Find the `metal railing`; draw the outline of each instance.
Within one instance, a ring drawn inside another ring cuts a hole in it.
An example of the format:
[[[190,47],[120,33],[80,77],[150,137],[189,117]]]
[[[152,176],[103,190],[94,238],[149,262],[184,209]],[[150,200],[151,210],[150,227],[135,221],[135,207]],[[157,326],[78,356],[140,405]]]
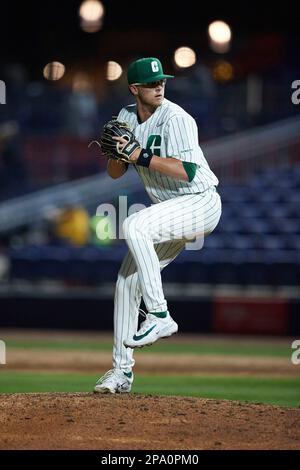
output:
[[[274,167],[284,165],[291,165],[300,161],[300,118],[291,118],[286,120],[275,123],[231,136],[219,139],[202,146],[205,155],[210,165],[217,175],[222,181],[240,181],[257,171],[269,167]]]

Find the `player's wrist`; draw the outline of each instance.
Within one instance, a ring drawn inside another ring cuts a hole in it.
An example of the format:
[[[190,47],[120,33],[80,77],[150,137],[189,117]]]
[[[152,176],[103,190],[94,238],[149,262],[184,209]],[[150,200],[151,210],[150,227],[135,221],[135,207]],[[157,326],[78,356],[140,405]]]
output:
[[[136,161],[135,160],[135,164],[141,166],[145,167],[149,167],[152,159],[154,155],[152,151],[149,149],[142,148]]]
[[[136,162],[140,154],[141,150],[141,146],[140,146],[134,150],[129,159],[129,163],[136,164]]]

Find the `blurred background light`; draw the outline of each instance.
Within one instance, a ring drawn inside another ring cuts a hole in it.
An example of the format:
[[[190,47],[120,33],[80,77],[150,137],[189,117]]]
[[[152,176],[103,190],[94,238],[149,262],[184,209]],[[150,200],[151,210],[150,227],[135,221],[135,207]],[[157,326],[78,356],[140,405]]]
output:
[[[219,82],[226,82],[232,80],[234,77],[234,70],[232,65],[227,61],[222,60],[215,63],[212,70],[212,74],[214,79]]]
[[[194,50],[188,47],[180,47],[175,51],[174,56],[174,60],[176,65],[181,68],[187,68],[193,66],[196,62],[196,54]]]
[[[91,81],[89,77],[86,73],[80,72],[79,72],[74,75],[73,80],[72,87],[74,92],[81,92],[91,90],[92,86]]]
[[[102,26],[104,13],[105,12],[103,4],[97,0],[85,0],[81,5],[79,11],[79,15],[81,20],[80,22],[80,26],[82,30],[88,33],[94,33],[100,30]]]
[[[85,0],[81,5],[79,10],[79,14],[83,21],[84,20],[90,22],[94,22],[99,20],[103,17],[104,13],[104,9],[103,5],[100,1],[96,0]]]
[[[122,74],[123,71],[121,65],[114,61],[108,61],[107,66],[107,80],[112,81],[114,81],[120,78]]]
[[[43,76],[48,80],[56,81],[60,79],[64,76],[65,72],[65,66],[61,63],[57,61],[54,61],[49,63],[44,67],[43,72]]]
[[[228,24],[222,21],[215,21],[209,25],[208,31],[210,42],[211,49],[219,53],[224,53],[228,51],[230,47],[231,37],[232,39],[232,34],[231,29]]]
[[[85,32],[90,33],[94,33],[100,30],[102,26],[102,20],[92,21],[81,20],[80,25],[81,29]]]

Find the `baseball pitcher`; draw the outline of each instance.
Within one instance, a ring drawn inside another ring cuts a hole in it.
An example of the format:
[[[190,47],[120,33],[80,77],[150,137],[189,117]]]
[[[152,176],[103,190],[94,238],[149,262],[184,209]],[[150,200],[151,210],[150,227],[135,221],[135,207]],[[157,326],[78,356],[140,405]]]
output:
[[[195,240],[211,233],[217,225],[221,215],[221,201],[216,189],[219,181],[210,168],[199,146],[197,124],[185,110],[164,98],[166,81],[173,76],[164,74],[161,63],[157,58],[149,57],[134,61],[128,68],[128,79],[129,89],[136,103],[125,107],[119,113],[117,119],[109,122],[104,126],[99,142],[103,154],[108,158],[107,171],[112,178],[120,178],[127,170],[129,165],[133,165],[140,177],[153,204],[146,208],[128,217],[123,224],[123,233],[129,249],[120,269],[116,286],[114,302],[114,331],[113,368],[100,378],[93,391],[101,393],[123,393],[130,392],[134,378],[132,370],[134,365],[133,353],[134,349],[153,344],[157,339],[168,337],[177,332],[179,326],[171,317],[162,287],[161,270],[174,260],[185,247],[187,241]],[[142,296],[148,313],[141,312],[145,317],[138,330],[138,318]]]

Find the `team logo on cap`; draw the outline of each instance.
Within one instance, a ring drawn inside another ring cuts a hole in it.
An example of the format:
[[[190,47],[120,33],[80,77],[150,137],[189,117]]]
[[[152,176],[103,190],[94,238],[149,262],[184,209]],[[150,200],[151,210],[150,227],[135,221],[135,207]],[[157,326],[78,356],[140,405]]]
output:
[[[157,72],[159,71],[159,67],[157,61],[152,61],[151,63],[151,67],[153,72]]]

